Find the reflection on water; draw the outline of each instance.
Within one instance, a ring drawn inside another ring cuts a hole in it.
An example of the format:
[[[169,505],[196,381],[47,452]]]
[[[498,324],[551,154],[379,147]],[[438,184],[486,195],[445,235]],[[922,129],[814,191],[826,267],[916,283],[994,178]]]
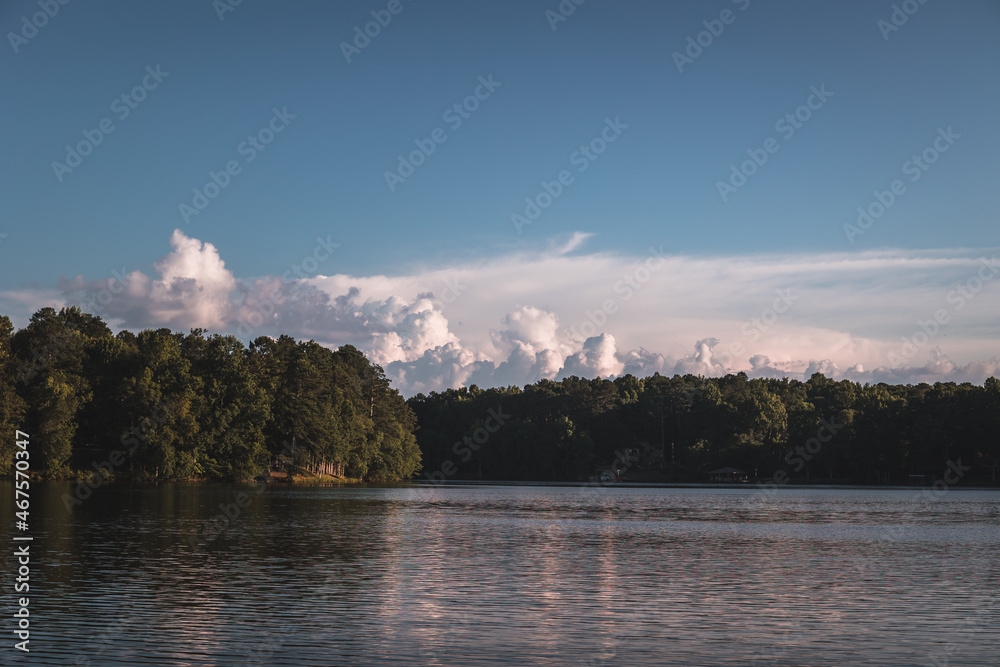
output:
[[[31,656],[4,651],[5,663],[41,665],[819,665],[997,665],[1000,642],[1000,492],[951,491],[936,503],[920,501],[914,491],[784,489],[770,496],[739,489],[667,489],[526,487],[269,488],[257,495],[244,486],[103,487],[70,515],[60,499],[68,484],[32,485]],[[4,532],[12,524],[12,502],[0,503]],[[13,484],[2,483],[0,495],[13,499]],[[14,578],[8,558],[3,587]],[[13,611],[13,595],[7,594],[4,608]]]

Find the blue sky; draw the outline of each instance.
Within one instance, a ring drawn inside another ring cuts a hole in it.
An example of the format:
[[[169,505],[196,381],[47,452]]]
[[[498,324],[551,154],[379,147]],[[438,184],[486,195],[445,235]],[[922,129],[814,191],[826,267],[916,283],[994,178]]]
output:
[[[507,334],[512,316],[534,307],[556,317],[562,329],[603,301],[603,286],[568,312],[564,305],[580,290],[553,291],[542,257],[577,258],[582,283],[607,259],[630,267],[661,245],[680,267],[706,260],[720,276],[750,257],[762,268],[837,256],[836,264],[882,252],[878,285],[866,273],[797,277],[802,290],[826,288],[855,301],[837,330],[864,341],[846,346],[837,367],[846,373],[850,348],[870,369],[886,356],[864,346],[898,344],[898,337],[965,276],[940,267],[972,267],[997,246],[1000,79],[1000,3],[986,0],[896,3],[914,11],[895,31],[884,32],[894,10],[891,2],[584,2],[560,23],[550,22],[559,2],[400,2],[401,11],[347,63],[342,47],[389,2],[243,2],[221,16],[211,2],[68,2],[34,32],[23,24],[42,10],[38,2],[17,0],[0,6],[0,52],[0,150],[0,310],[22,325],[39,305],[71,301],[123,269],[157,280],[198,279],[216,255],[175,235],[209,244],[239,284],[282,274],[314,252],[317,236],[340,245],[303,283],[335,300],[352,283],[369,285],[353,298],[366,323],[338,328],[344,314],[312,327],[282,311],[278,318],[292,334],[383,350],[382,363],[412,363],[439,348],[461,346],[467,364],[501,365],[519,345],[555,353],[564,371],[573,355],[588,355],[585,340],[525,341]],[[604,333],[678,361],[702,339],[727,339],[708,322],[742,317],[732,312],[701,313],[697,327],[669,329],[692,312],[678,312],[671,295],[700,294],[698,302],[725,300],[681,275],[654,291],[662,298]],[[487,310],[483,294],[443,302],[433,276],[476,275],[470,268],[502,265],[543,271]],[[234,332],[239,318],[220,314],[182,318],[175,307],[141,313],[118,298],[102,314],[117,327],[205,325]],[[970,319],[951,335],[980,344],[959,345],[964,364],[995,357],[986,305],[997,290],[984,288],[978,301],[981,321]],[[510,219],[566,169],[573,179],[533,223],[517,230]],[[440,128],[445,138],[410,176],[390,190],[384,175]],[[812,341],[784,361],[798,370],[825,357],[820,340],[793,331],[763,351],[774,361],[793,339]],[[204,210],[186,220],[179,209],[232,160],[239,170]],[[771,137],[778,149],[724,200],[717,185]],[[115,128],[69,173],[52,167],[107,117]],[[897,178],[906,189],[861,235],[844,231]],[[294,117],[250,163],[238,147],[270,123],[275,109]],[[902,169],[947,130],[955,138],[915,182]],[[456,128],[443,114],[476,92],[481,77],[499,83]],[[807,103],[814,88],[832,92],[791,135],[775,124]],[[580,163],[578,150],[599,137],[609,118],[623,128],[601,154]],[[167,74],[128,111],[114,101],[149,79],[147,67]],[[732,277],[730,293],[756,293],[767,280],[749,271]],[[407,319],[446,319],[436,335],[423,339],[404,326]],[[674,57],[700,35],[706,47],[679,72]],[[927,287],[922,299],[890,321],[887,304],[906,304],[914,285]],[[250,288],[226,291],[223,277],[216,310],[241,302]],[[833,328],[801,312],[797,327]],[[900,291],[880,302],[869,297],[893,285]],[[749,317],[767,307],[764,296],[747,306]],[[602,285],[615,285],[622,272],[616,265]],[[407,353],[390,353],[395,331]],[[617,346],[612,356],[625,365],[628,351]],[[428,307],[417,304],[427,291],[435,293]],[[72,298],[64,281],[78,277]]]

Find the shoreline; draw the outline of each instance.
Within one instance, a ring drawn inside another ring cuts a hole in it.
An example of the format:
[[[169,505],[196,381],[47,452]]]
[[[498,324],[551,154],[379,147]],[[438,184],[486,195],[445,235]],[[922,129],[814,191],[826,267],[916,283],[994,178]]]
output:
[[[432,480],[420,479],[394,480],[368,480],[345,478],[326,478],[311,476],[303,476],[290,479],[285,478],[224,480],[204,478],[146,479],[128,477],[114,477],[102,479],[99,486],[126,484],[156,486],[163,484],[204,485],[248,485],[264,483],[268,486],[283,487],[320,487],[333,486],[442,488],[507,486],[511,487],[668,489],[707,489],[761,491],[770,492],[783,489],[834,490],[922,490],[934,488],[932,484],[916,485],[813,484],[797,483],[787,483],[779,485],[772,483],[636,482],[527,481],[511,480]],[[84,483],[92,477],[82,475],[48,478],[31,475],[31,482]],[[971,491],[1000,491],[1000,484],[992,486],[953,486],[948,490]],[[0,482],[6,481],[13,482],[14,478],[0,477]]]
[[[831,490],[855,489],[864,490],[917,490],[933,488],[933,485],[868,485],[846,484],[800,484],[788,483],[780,485],[765,483],[729,484],[721,483],[635,482],[547,482],[523,481],[450,480],[439,481],[419,480],[410,480],[417,486],[435,487],[454,486],[522,486],[582,488],[600,487],[605,488],[661,488],[716,489],[742,489],[755,491],[764,490],[770,491],[786,488],[796,489]],[[953,486],[948,490],[1000,491],[1000,485],[995,486]]]

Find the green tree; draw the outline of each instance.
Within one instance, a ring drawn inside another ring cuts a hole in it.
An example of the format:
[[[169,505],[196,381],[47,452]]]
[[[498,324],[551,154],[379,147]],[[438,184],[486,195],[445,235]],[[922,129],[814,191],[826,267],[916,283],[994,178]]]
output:
[[[26,423],[29,433],[38,435],[32,442],[39,450],[41,467],[49,476],[63,476],[69,471],[78,429],[79,410],[93,397],[87,375],[88,359],[96,342],[111,336],[110,331],[100,318],[83,312],[77,307],[56,310],[52,308],[42,308],[31,317],[28,326],[15,333],[9,340],[21,383],[20,392],[27,405]]]
[[[55,370],[44,374],[44,379],[37,383],[33,395],[36,406],[37,442],[44,467],[50,476],[62,476],[68,472],[74,437],[77,429],[76,415],[81,405],[89,398],[89,394],[82,391],[76,382],[62,370]]]
[[[121,380],[117,393],[121,418],[116,428],[125,435],[120,439],[129,455],[129,469],[140,476],[176,478],[203,474],[198,440],[201,384],[191,371],[191,362],[184,357],[179,341],[168,329],[141,331],[129,351],[128,372]]]
[[[264,438],[264,429],[270,416],[269,398],[252,370],[249,354],[239,340],[233,336],[212,335],[203,346],[196,339],[187,349],[199,350],[192,362],[192,371],[198,379],[200,399],[197,420],[200,426],[195,438],[199,469],[214,478],[235,480],[257,476],[267,469],[268,453]],[[200,332],[192,332],[191,337],[200,338]]]
[[[24,400],[16,393],[17,377],[15,367],[15,361],[11,352],[11,337],[13,333],[13,326],[8,316],[0,315],[0,475],[12,475],[16,447],[14,435],[15,431],[28,427],[24,424],[25,408]]]

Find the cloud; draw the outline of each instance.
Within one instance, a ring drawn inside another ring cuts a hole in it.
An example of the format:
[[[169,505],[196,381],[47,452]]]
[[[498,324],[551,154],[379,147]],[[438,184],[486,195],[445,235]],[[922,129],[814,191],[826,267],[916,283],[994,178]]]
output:
[[[855,371],[846,373],[845,376],[856,381],[865,381],[873,383],[904,384],[933,383],[942,381],[982,383],[989,377],[1000,377],[1000,358],[994,358],[983,361],[976,361],[961,365],[956,364],[943,354],[939,349],[935,348],[932,352],[931,357],[926,363],[918,366],[905,366],[893,368],[886,366],[879,367],[869,373]]]
[[[656,373],[666,374],[668,367],[671,373],[675,367],[673,362],[664,358],[662,354],[655,353],[643,348],[629,351],[622,356],[623,364],[622,374],[629,374],[638,377],[647,377]]]
[[[373,362],[383,365],[398,361],[412,361],[423,357],[426,351],[449,346],[458,348],[458,339],[449,329],[448,321],[440,311],[436,310],[429,297],[421,296],[414,303],[406,304],[397,299],[381,303],[374,311],[374,323],[385,333],[375,333],[369,349]]]
[[[97,313],[107,307],[109,321],[135,327],[167,327],[184,330],[190,328],[222,329],[228,327],[236,310],[232,298],[238,283],[225,264],[215,246],[186,236],[178,229],[170,237],[171,252],[153,264],[160,277],[153,279],[138,271],[104,280],[87,282],[80,275],[71,281],[60,280],[60,289],[65,297],[63,305],[81,304],[84,309]]]
[[[593,234],[580,232],[574,232],[571,236],[562,246],[556,245],[554,247],[554,254],[559,255],[566,255],[576,250],[580,247],[590,238],[594,236]]]
[[[719,338],[710,337],[698,341],[695,345],[695,354],[681,359],[675,365],[675,372],[681,374],[704,375],[716,375],[723,374],[726,369],[722,364],[713,363],[713,348],[719,344]]]
[[[548,350],[555,352],[562,356],[569,353],[572,348],[572,343],[560,329],[558,318],[555,314],[534,306],[519,306],[512,311],[506,314],[501,322],[503,328],[498,331],[490,331],[495,347],[500,349],[517,347],[527,351],[538,353]]]
[[[405,395],[443,390],[442,388],[468,386],[476,383],[476,378],[483,380],[492,376],[494,368],[492,361],[483,359],[453,342],[431,349],[425,350],[419,358],[406,362],[398,361],[390,362],[385,368],[387,375],[393,378],[397,386],[402,388]]]
[[[273,276],[239,279],[227,268],[217,247],[177,231],[170,236],[170,251],[153,265],[151,275],[138,271],[101,280],[61,279],[58,290],[31,288],[0,292],[0,307],[21,318],[41,306],[81,303],[117,328],[198,327],[240,335],[243,339],[284,333],[334,347],[350,342],[380,364],[406,395],[462,385],[523,385],[543,378],[665,374],[716,375],[742,370],[755,377],[807,378],[814,372],[866,382],[980,381],[998,372],[996,312],[1000,311],[1000,272],[994,254],[962,249],[712,257],[671,255],[658,243],[629,256],[580,250],[591,235],[577,234],[542,251],[522,251],[386,276],[321,275],[306,279]]]
[[[582,350],[566,358],[564,366],[557,377],[561,378],[571,376],[588,377],[604,377],[620,375],[624,367],[624,363],[618,359],[615,340],[612,335],[604,333],[599,336],[588,338],[584,343]]]
[[[220,328],[225,326],[231,317],[232,307],[230,297],[236,286],[236,280],[231,272],[227,270],[215,246],[186,236],[179,230],[175,230],[170,239],[171,252],[153,265],[161,277],[151,282],[138,279],[130,283],[133,295],[142,294],[153,303],[155,319],[171,327],[184,328],[195,327]]]

